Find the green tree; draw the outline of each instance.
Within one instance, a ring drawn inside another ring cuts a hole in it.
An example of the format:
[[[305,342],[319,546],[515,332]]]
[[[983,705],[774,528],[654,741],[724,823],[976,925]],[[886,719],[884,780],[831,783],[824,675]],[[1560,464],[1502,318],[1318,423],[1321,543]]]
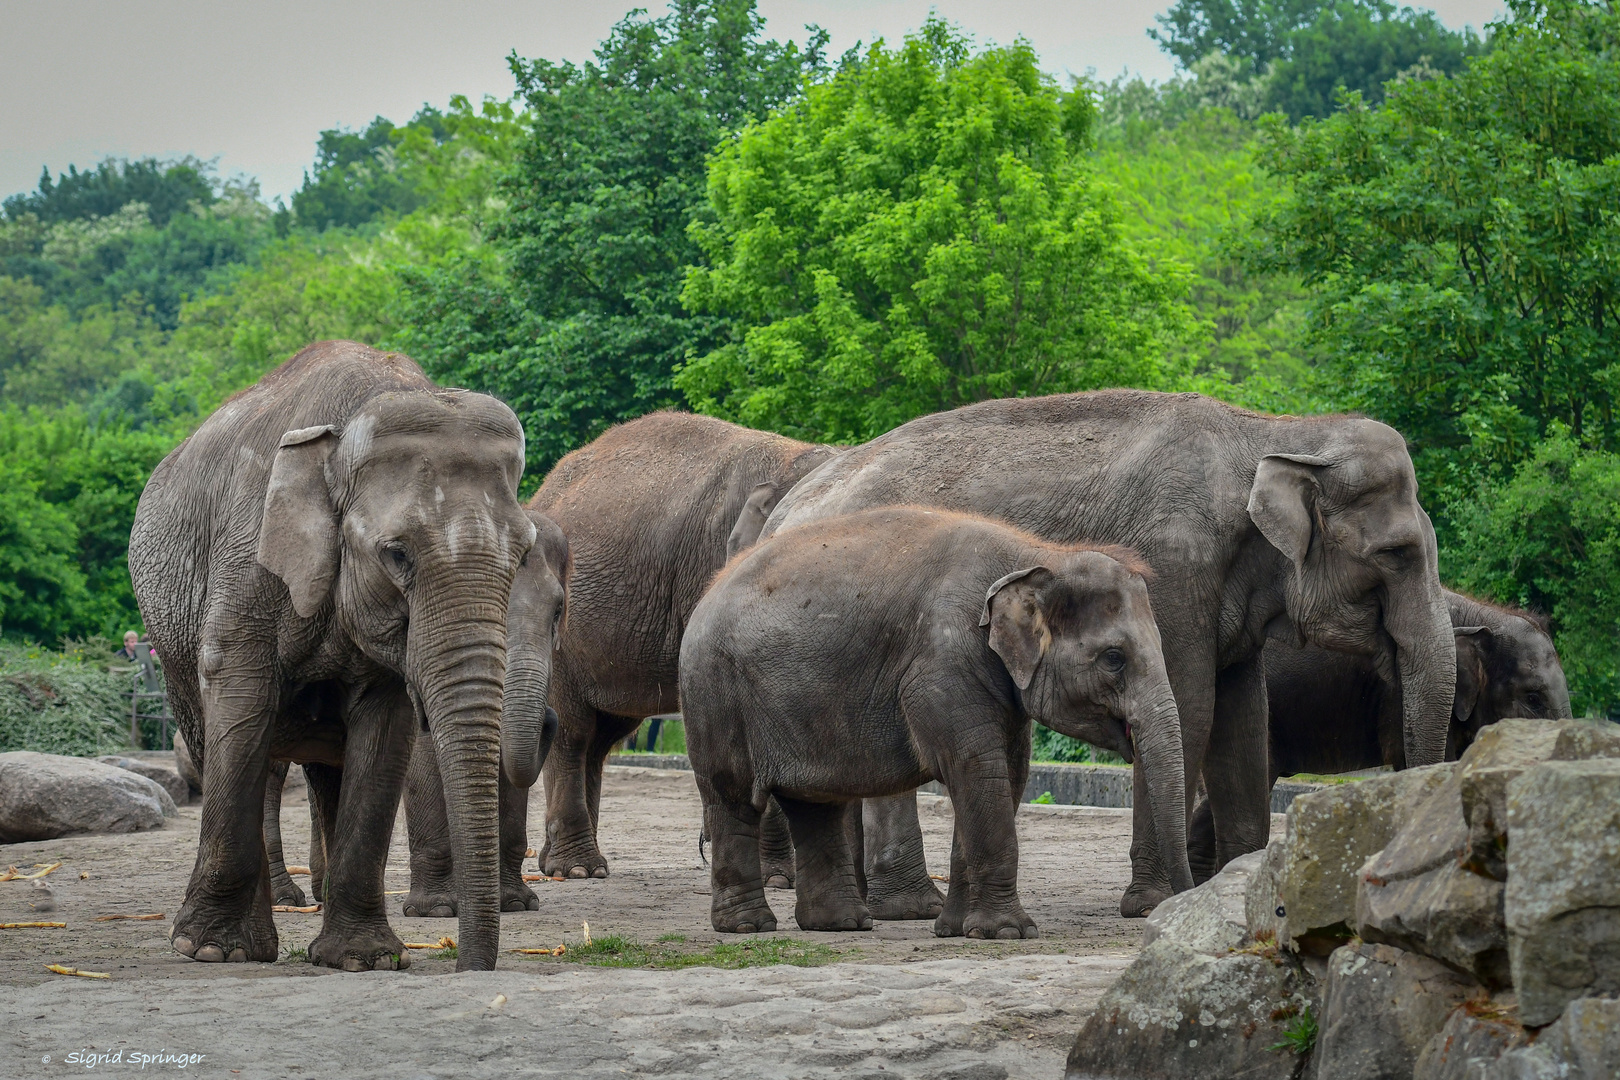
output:
[[[1188,282],[1185,267],[1170,261],[1154,267],[1121,237],[1117,201],[1082,160],[1094,109],[1084,88],[1064,96],[1040,70],[1026,43],[971,54],[966,38],[943,21],[933,19],[893,51],[878,43],[828,81],[812,85],[803,101],[748,129],[722,148],[710,166],[709,195],[715,219],[690,229],[711,264],[687,272],[687,306],[737,320],[729,341],[686,364],[676,381],[697,410],[807,438],[841,441],[864,440],[914,416],[976,400],[1111,385],[1168,386],[1184,373],[1165,363],[1166,352],[1195,329],[1179,297]]]
[[[152,157],[135,161],[108,158],[93,169],[80,173],[74,165],[53,181],[48,167],[44,169],[36,191],[9,196],[0,205],[6,220],[17,221],[29,215],[47,224],[105,217],[134,202],[147,206],[150,221],[161,229],[175,214],[188,212],[194,204],[207,206],[216,199],[215,187],[210,178],[211,166],[191,157],[173,161],[161,161]]]
[[[766,39],[752,0],[677,0],[661,19],[634,13],[616,26],[588,64],[512,60],[531,126],[500,194],[507,206],[490,224],[488,244],[440,268],[415,269],[404,274],[409,301],[399,342],[440,378],[499,394],[517,409],[529,432],[531,473],[541,473],[562,454],[614,423],[681,400],[670,384],[673,368],[690,353],[707,351],[718,339],[725,322],[714,315],[694,315],[679,302],[684,268],[702,255],[686,230],[694,215],[704,211],[705,158],[724,135],[798,93],[806,73],[820,69],[820,35],[806,49]]]
[[[378,115],[361,133],[332,128],[320,133],[312,175],[306,172],[302,186],[292,197],[292,210],[299,224],[316,229],[359,226],[388,215],[401,216],[416,208],[423,200],[409,171],[401,168],[395,148],[397,130],[392,122]],[[425,108],[417,117],[430,131],[437,114]]]

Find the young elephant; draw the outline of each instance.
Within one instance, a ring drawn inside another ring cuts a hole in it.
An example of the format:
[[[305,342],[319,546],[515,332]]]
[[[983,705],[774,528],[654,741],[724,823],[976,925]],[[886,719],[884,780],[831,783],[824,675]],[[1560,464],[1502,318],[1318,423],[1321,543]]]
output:
[[[934,927],[939,936],[1034,938],[1037,929],[1018,901],[1015,814],[1027,777],[1032,718],[1094,744],[1143,758],[1156,826],[1184,853],[1185,814],[1180,726],[1149,601],[1143,564],[1128,549],[1054,545],[988,518],[914,507],[890,507],[826,519],[781,533],[729,563],[693,612],[680,654],[680,690],[689,749],[713,843],[712,924],[720,932],[765,932],[777,926],[763,893],[758,844],[760,815],[773,794],[786,814],[797,856],[797,923],[805,930],[856,930],[872,926],[844,828],[845,804],[866,797],[896,794],[938,777],[951,792],[957,815],[948,897]],[[1192,885],[1184,856],[1171,869],[1177,892]]]

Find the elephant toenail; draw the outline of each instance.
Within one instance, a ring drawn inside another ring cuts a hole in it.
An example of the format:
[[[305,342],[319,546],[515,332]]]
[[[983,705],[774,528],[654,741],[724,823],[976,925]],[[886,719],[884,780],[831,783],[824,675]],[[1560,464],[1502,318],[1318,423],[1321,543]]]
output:
[[[999,939],[1004,939],[1008,940],[1020,938],[1022,935],[1020,929],[1016,927],[1003,927],[997,931],[996,937]]]
[[[983,939],[984,935],[983,930],[976,928],[967,931],[965,936],[974,939]]]
[[[782,875],[773,875],[766,881],[765,887],[775,889],[790,889],[792,886],[788,879]]]
[[[581,866],[575,866],[569,870],[567,876],[570,878],[587,878],[589,875],[585,867]]]
[[[171,943],[176,951],[182,955],[189,957],[193,957],[195,952],[195,946],[191,939],[184,937],[175,937]]]
[[[409,951],[405,950],[400,953],[397,958],[397,970],[403,971],[409,968],[411,964],[411,955]]]
[[[200,947],[196,950],[193,958],[198,961],[208,963],[224,962],[225,956],[223,949],[216,945],[208,944]]]
[[[229,963],[245,963],[249,959],[244,948],[237,947],[225,958]]]
[[[608,871],[606,867],[598,867],[593,872],[591,877],[605,879],[608,875]]]
[[[381,955],[373,962],[372,969],[378,971],[387,971],[394,970],[394,962],[392,957],[387,955]]]
[[[1026,940],[1034,939],[1038,939],[1040,935],[1037,927],[1032,925],[1025,928],[1023,935]]]
[[[757,933],[755,924],[749,923],[741,923],[735,928],[737,933]]]
[[[444,918],[455,917],[456,912],[451,905],[441,904],[432,909],[429,913],[429,917]]]
[[[361,958],[352,956],[343,958],[342,969],[349,972],[357,972],[370,970],[370,965]]]

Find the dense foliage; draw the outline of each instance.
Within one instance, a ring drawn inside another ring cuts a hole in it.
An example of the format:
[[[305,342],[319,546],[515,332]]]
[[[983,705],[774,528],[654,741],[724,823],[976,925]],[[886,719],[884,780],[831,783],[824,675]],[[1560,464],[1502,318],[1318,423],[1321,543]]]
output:
[[[437,376],[496,392],[516,408],[528,427],[531,473],[541,475],[559,456],[615,423],[682,400],[670,383],[674,368],[690,353],[708,351],[723,330],[723,319],[691,312],[680,301],[684,268],[702,257],[686,228],[703,209],[706,157],[726,134],[798,94],[805,77],[821,70],[820,35],[806,49],[766,39],[752,0],[676,0],[662,19],[635,13],[617,25],[589,64],[513,60],[512,67],[529,116],[513,167],[499,187],[506,209],[492,228],[488,246],[444,267],[408,274],[410,328],[400,341]]]
[[[92,649],[76,643],[60,653],[0,642],[0,752],[19,750],[85,756],[104,754],[127,748],[131,676],[102,662],[110,649],[104,641],[91,643]]]
[[[1188,277],[1176,263],[1155,266],[1123,238],[1117,201],[1081,155],[1089,140],[1094,107],[1085,88],[1061,95],[1025,42],[972,54],[967,42],[944,22],[934,19],[896,49],[875,45],[832,77],[809,87],[804,99],[725,143],[710,165],[709,198],[715,219],[690,229],[709,263],[688,272],[685,305],[735,320],[728,341],[687,364],[675,381],[697,410],[809,439],[845,442],[865,440],[915,416],[990,397],[1047,393],[1109,385],[1172,387],[1181,382],[1173,348],[1195,332],[1181,298]]]

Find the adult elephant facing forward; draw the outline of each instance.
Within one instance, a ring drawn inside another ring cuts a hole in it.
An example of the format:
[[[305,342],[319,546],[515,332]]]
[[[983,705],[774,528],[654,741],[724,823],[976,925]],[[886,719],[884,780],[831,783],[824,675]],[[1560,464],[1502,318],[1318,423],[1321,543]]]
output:
[[[544,769],[548,832],[539,859],[545,874],[605,878],[608,866],[595,841],[602,774],[607,753],[646,717],[678,709],[678,659],[687,620],[711,580],[733,552],[751,543],[779,497],[836,451],[696,415],[660,411],[616,427],[559,461],[529,505],[554,520],[567,536],[572,561],[567,616],[560,633],[550,695],[560,722]]]
[[[1269,634],[1285,634],[1328,648],[1357,652],[1391,648],[1403,689],[1405,753],[1410,765],[1438,762],[1444,753],[1456,672],[1452,630],[1438,578],[1433,530],[1418,503],[1416,478],[1402,436],[1381,423],[1354,417],[1286,418],[1247,413],[1199,395],[1112,390],[1081,394],[989,401],[912,421],[818,468],[780,502],[765,525],[764,536],[808,521],[882,505],[920,503],[1000,517],[1056,543],[1117,543],[1134,547],[1155,569],[1151,598],[1182,723],[1187,791],[1204,775],[1214,817],[1218,865],[1264,846],[1268,838],[1267,709],[1262,647]],[[1142,772],[1136,774],[1132,881],[1120,904],[1126,917],[1144,915],[1169,894],[1170,879],[1156,844]],[[905,796],[867,825],[889,826],[911,805]],[[896,837],[867,839],[895,847]]]

